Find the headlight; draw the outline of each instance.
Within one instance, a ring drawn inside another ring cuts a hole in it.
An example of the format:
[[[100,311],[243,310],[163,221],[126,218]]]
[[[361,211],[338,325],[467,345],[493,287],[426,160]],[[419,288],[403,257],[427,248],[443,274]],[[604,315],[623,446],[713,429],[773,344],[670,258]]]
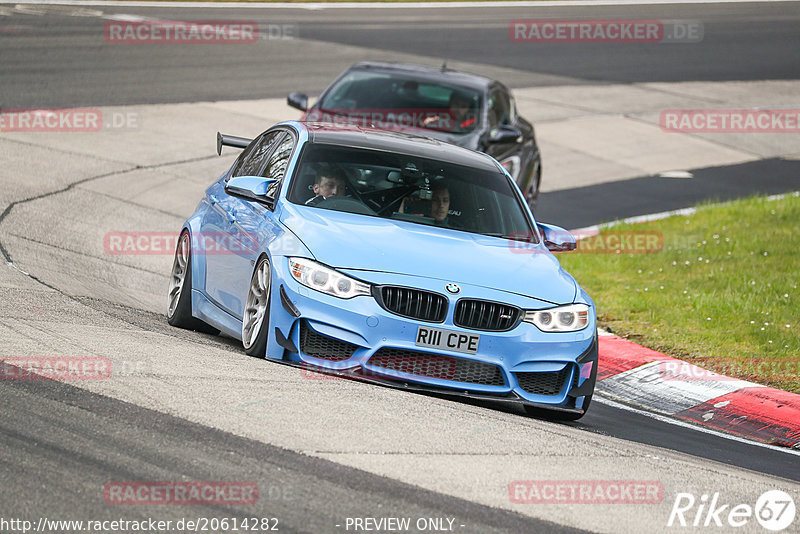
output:
[[[586,327],[589,321],[589,306],[585,304],[572,304],[543,310],[526,310],[523,321],[531,323],[544,332],[571,332],[580,330]]]
[[[361,295],[371,295],[370,286],[311,260],[303,258],[289,258],[289,266],[291,274],[295,280],[307,287],[333,296],[346,299]]]

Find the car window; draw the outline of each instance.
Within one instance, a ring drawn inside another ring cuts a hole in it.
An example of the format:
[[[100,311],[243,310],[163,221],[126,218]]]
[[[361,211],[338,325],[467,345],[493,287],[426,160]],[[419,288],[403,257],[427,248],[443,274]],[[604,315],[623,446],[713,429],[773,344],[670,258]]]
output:
[[[293,136],[287,133],[277,144],[276,148],[269,156],[266,166],[262,174],[263,177],[274,179],[278,181],[270,185],[267,190],[267,196],[276,197],[285,174],[295,144],[295,140]]]
[[[258,144],[255,142],[251,142],[240,154],[236,161],[234,163],[231,169],[230,175],[226,178],[226,182],[230,177],[237,176],[241,176],[240,170],[245,161],[247,160],[250,154],[256,146]]]
[[[231,174],[233,176],[258,176],[261,169],[263,169],[266,162],[266,158],[270,150],[275,144],[276,141],[286,135],[284,131],[279,130],[277,131],[267,132],[263,134],[248,146],[237,161]]]
[[[288,196],[289,202],[311,206],[317,209],[326,209],[488,235],[536,242],[536,234],[532,231],[531,223],[513,186],[506,176],[498,170],[486,170],[415,156],[382,151],[322,144],[310,144],[305,147],[297,166]],[[339,191],[326,197],[321,192],[322,180],[338,180],[341,187],[329,189]]]
[[[372,126],[384,129],[406,129],[433,130],[462,134],[470,132],[480,125],[482,99],[480,91],[467,87],[456,86],[441,82],[416,79],[409,75],[389,74],[355,70],[348,73],[333,85],[322,98],[316,109],[309,114],[308,120],[323,122],[346,122],[363,126]]]
[[[508,114],[509,123],[512,124],[517,121],[517,111],[515,99],[510,95],[508,95],[509,109],[509,116]]]
[[[507,125],[512,123],[515,111],[513,108],[510,96],[504,90],[495,89],[490,94],[488,104],[488,122],[491,129],[498,125]]]

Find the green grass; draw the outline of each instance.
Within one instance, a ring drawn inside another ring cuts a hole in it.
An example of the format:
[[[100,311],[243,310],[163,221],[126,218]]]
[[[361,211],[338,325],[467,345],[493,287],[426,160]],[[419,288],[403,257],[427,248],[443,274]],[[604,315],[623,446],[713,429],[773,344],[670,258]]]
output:
[[[779,199],[752,198],[721,204],[700,205],[696,214],[633,225],[616,225],[603,231],[660,232],[663,236],[663,251],[645,254],[604,254],[575,252],[558,255],[562,264],[595,299],[600,325],[645,346],[688,361],[710,370],[800,394],[800,208],[800,196],[795,192]]]

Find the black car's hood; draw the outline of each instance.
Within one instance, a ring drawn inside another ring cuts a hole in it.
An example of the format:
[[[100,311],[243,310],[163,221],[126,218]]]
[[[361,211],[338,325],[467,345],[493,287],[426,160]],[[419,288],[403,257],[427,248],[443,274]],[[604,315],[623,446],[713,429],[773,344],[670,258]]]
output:
[[[479,137],[477,133],[473,132],[466,134],[456,134],[434,130],[420,130],[419,129],[412,131],[415,133],[467,148],[474,150],[477,149]],[[412,130],[408,129],[410,133]]]
[[[395,122],[391,124],[380,124],[379,129],[407,133],[431,138],[473,150],[478,150],[480,142],[481,132],[480,128],[467,133],[457,134],[439,130],[406,126]],[[346,121],[354,120],[356,126],[367,126],[365,111],[356,109],[351,111],[321,109],[314,106],[304,114],[301,120],[312,122],[329,122],[336,123],[335,117],[341,117]]]

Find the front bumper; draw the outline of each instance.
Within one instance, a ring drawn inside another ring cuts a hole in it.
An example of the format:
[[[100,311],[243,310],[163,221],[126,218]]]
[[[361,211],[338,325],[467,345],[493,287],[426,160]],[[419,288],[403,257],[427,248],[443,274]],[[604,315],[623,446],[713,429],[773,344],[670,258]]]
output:
[[[289,276],[276,276],[280,297],[273,301],[283,318],[277,322],[275,333],[283,352],[280,357],[284,362],[337,375],[404,389],[537,406],[581,413],[585,398],[593,393],[597,364],[597,343],[595,315],[592,310],[589,326],[579,332],[563,333],[544,333],[530,323],[519,322],[511,331],[491,332],[462,328],[453,324],[453,312],[458,298],[474,298],[506,303],[525,309],[547,307],[534,299],[477,286],[467,286],[455,297],[442,290],[445,284],[440,280],[383,273],[370,273],[372,283],[410,287],[436,292],[448,298],[448,310],[443,322],[425,322],[400,316],[384,309],[371,295],[344,300],[324,294],[299,285]],[[477,354],[470,354],[422,347],[415,344],[417,329],[420,325],[480,336]]]

